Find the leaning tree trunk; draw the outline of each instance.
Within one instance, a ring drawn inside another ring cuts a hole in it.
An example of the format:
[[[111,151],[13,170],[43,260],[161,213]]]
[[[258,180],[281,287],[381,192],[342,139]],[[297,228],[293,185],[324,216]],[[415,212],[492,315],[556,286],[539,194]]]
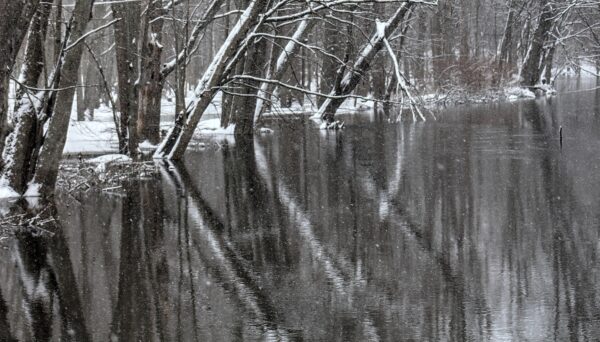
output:
[[[271,67],[266,78],[272,81],[281,81],[288,68],[290,58],[295,55],[300,47],[299,42],[303,41],[318,21],[307,18],[300,22],[294,33],[276,60],[275,65],[271,65]],[[263,82],[260,86],[259,95],[256,106],[255,115],[255,119],[259,119],[266,109],[273,93],[274,93],[277,88],[276,83],[270,82]]]
[[[35,195],[39,194],[48,195],[52,193],[56,182],[58,171],[58,166],[61,159],[66,139],[71,111],[80,63],[84,45],[77,41],[83,36],[88,23],[91,19],[94,0],[78,0],[73,11],[69,38],[66,45],[67,50],[64,55],[64,62],[61,69],[58,88],[62,89],[57,95],[53,113],[49,120],[47,129],[42,146],[39,153],[39,158],[33,179],[29,186],[30,194]]]
[[[360,81],[363,74],[367,72],[374,58],[384,45],[384,41],[395,31],[411,8],[414,2],[407,2],[401,4],[394,14],[384,23],[378,23],[376,30],[369,42],[364,46],[352,68],[346,72],[339,87],[333,90],[330,95],[321,106],[315,117],[319,117],[326,122],[333,122],[335,113],[346,98],[356,87]]]
[[[248,42],[247,35],[259,22],[259,16],[266,6],[269,0],[252,0],[223,44],[201,79],[195,91],[196,95],[186,115],[180,116],[155,153],[155,157],[161,158],[178,159],[182,157],[192,137],[194,131],[205,110],[210,104],[219,86],[230,71],[234,63],[246,49]]]
[[[391,77],[385,90],[385,93],[383,105],[383,111],[385,115],[390,116],[391,114],[392,105],[391,100],[393,95],[398,89],[398,81],[397,77]],[[399,49],[395,60],[400,60],[402,57],[402,51],[405,44],[408,30],[411,26],[406,23],[402,29],[398,45]],[[408,75],[408,72],[405,72],[405,75]]]
[[[521,86],[532,86],[539,82],[544,65],[543,64],[544,50],[549,38],[554,20],[554,11],[552,3],[550,0],[543,0],[543,5],[542,12],[539,18],[537,27],[532,38],[528,52],[525,59],[521,74]]]
[[[9,80],[14,64],[16,58],[32,18],[36,11],[40,1],[38,0],[0,0],[0,12],[2,16],[2,20],[0,20],[0,150],[4,149],[4,143],[7,127],[8,102]],[[0,156],[0,169],[3,169],[3,163],[2,156]]]
[[[42,75],[44,64],[44,43],[46,35],[49,15],[52,7],[50,3],[43,3],[38,9],[32,21],[20,77],[20,81],[23,85],[17,90],[15,112],[15,127],[9,139],[5,154],[8,158],[2,177],[10,187],[19,193],[23,192],[32,174],[31,166],[35,164],[35,152],[40,142],[42,129],[39,124],[37,115],[41,107],[46,92],[31,92],[25,87],[37,87],[39,80]]]

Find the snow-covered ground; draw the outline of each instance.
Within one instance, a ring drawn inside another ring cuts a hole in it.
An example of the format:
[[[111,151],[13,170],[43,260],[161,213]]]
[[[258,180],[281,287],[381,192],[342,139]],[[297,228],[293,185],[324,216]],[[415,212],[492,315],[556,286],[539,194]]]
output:
[[[102,106],[94,111],[94,121],[76,121],[77,117],[74,104],[65,147],[63,151],[65,155],[98,155],[118,152],[118,139],[114,123],[112,110],[106,106]],[[205,112],[195,132],[195,137],[210,136],[224,136],[233,135],[234,129],[233,124],[223,129],[220,125],[221,97],[219,93]],[[305,107],[296,102],[289,108],[282,108],[276,105],[271,111],[264,114],[266,116],[289,115],[311,113],[317,111],[315,98],[307,98]],[[349,98],[340,108],[339,113],[348,113],[373,109],[373,101]],[[161,129],[168,130],[173,122],[175,107],[174,102],[165,97],[162,101],[162,110]],[[152,150],[156,147],[144,141],[140,146],[141,152],[147,152]],[[259,133],[270,133],[270,131],[263,130]]]
[[[66,155],[98,155],[118,152],[118,138],[115,127],[112,110],[104,105],[94,111],[94,121],[77,121],[76,109],[76,104],[74,104],[66,142],[63,152]],[[198,130],[215,131],[214,133],[228,134],[216,130],[220,125],[213,129],[220,112],[220,96],[218,96],[213,103],[207,110],[199,126]],[[167,98],[163,98],[161,106],[161,129],[169,129],[172,123],[175,113],[175,103]],[[140,143],[140,151],[145,152],[152,151],[155,147],[147,141]]]

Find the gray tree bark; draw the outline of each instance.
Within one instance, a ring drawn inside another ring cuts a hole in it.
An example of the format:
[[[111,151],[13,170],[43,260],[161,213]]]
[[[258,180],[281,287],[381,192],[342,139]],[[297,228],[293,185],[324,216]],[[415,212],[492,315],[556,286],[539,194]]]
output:
[[[20,77],[21,87],[17,89],[16,97],[14,130],[8,140],[5,153],[7,160],[3,176],[11,187],[20,194],[24,191],[28,181],[31,177],[36,158],[35,153],[41,141],[41,129],[37,116],[45,96],[45,92],[30,91],[25,87],[37,87],[43,71],[44,63],[44,43],[46,35],[49,16],[52,7],[50,3],[40,5],[32,21],[29,35],[25,52],[25,58]]]
[[[0,151],[4,148],[5,137],[7,132],[8,101],[9,81],[16,57],[20,49],[30,24],[31,20],[35,13],[39,4],[40,0],[0,0],[0,11],[1,15],[0,26],[0,125]],[[0,170],[3,166],[3,159],[0,155]]]
[[[139,76],[138,61],[137,50],[138,52],[139,26],[139,20],[141,13],[141,8],[140,3],[118,3],[112,4],[113,18],[122,20],[115,23],[114,31],[117,74],[119,107],[120,115],[119,122],[120,138],[119,152],[123,154],[128,154],[137,150],[137,123],[138,101],[137,91],[135,83]]]
[[[256,110],[257,100],[256,95],[260,86],[260,82],[255,80],[248,80],[246,85],[243,89],[243,96],[241,99],[241,104],[240,109],[232,121],[235,125],[234,134],[237,141],[251,142],[254,130],[254,117]],[[266,39],[261,39],[257,42],[251,44],[248,53],[248,58],[245,65],[244,75],[259,77],[263,75],[267,61],[267,56],[265,53],[267,47],[267,43]]]
[[[162,1],[147,0],[147,8],[145,8],[146,14],[141,29],[139,61],[140,65],[139,84],[139,94],[137,128],[137,134],[140,141],[148,140],[151,144],[158,144],[160,140],[160,104],[164,82],[161,76],[161,62],[163,47],[161,43],[163,32],[164,15],[166,14],[163,8]]]
[[[552,1],[548,0],[541,0],[542,6],[542,11],[539,17],[537,27],[533,35],[528,52],[525,59],[521,74],[521,86],[532,86],[539,82],[544,65],[543,66],[544,51],[545,47],[548,42],[554,21],[553,19],[555,11]]]

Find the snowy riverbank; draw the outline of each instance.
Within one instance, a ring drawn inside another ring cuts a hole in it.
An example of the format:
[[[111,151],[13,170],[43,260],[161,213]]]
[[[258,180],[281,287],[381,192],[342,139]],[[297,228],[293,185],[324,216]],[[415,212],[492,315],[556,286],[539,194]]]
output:
[[[70,156],[75,156],[79,155],[90,156],[114,153],[118,152],[118,139],[113,119],[113,111],[104,105],[94,111],[94,120],[77,121],[76,109],[76,103],[74,103],[70,124],[63,155]],[[457,90],[451,93],[439,94],[425,94],[420,97],[422,105],[432,108],[443,106],[501,101],[511,101],[537,97],[533,92],[523,88],[511,87],[512,88],[487,90],[474,93]],[[196,138],[216,136],[225,137],[231,136],[234,130],[233,126],[225,128],[220,127],[221,97],[219,93],[203,116],[195,133]],[[295,101],[290,107],[283,107],[276,104],[271,110],[262,115],[266,117],[296,115],[309,115],[314,113],[318,110],[315,96],[307,96],[304,100],[304,106]],[[349,98],[342,105],[338,111],[339,114],[373,111],[375,102],[369,99]],[[162,101],[162,109],[161,130],[167,131],[171,127],[174,116],[174,101],[166,97]],[[143,141],[140,145],[140,151],[148,153],[156,147]],[[268,130],[263,130],[259,133],[268,133]]]

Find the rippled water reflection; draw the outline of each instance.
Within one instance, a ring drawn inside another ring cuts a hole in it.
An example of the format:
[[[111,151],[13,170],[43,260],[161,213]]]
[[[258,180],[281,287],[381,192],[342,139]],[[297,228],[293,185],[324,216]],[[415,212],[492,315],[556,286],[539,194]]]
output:
[[[96,194],[81,198],[62,196],[57,204],[59,220],[53,236],[20,234],[14,239],[4,241],[0,256],[0,340],[157,341],[305,340],[309,341],[484,340],[592,340],[600,336],[600,239],[600,91],[568,93],[552,99],[451,109],[426,124],[387,124],[383,118],[364,115],[347,118],[347,129],[338,134],[321,132],[302,119],[279,124],[276,134],[258,137],[252,147],[244,149],[231,144],[190,152],[184,164],[162,164],[160,175],[150,181],[129,183],[123,196]],[[565,131],[564,147],[560,148],[557,133],[561,125]]]

